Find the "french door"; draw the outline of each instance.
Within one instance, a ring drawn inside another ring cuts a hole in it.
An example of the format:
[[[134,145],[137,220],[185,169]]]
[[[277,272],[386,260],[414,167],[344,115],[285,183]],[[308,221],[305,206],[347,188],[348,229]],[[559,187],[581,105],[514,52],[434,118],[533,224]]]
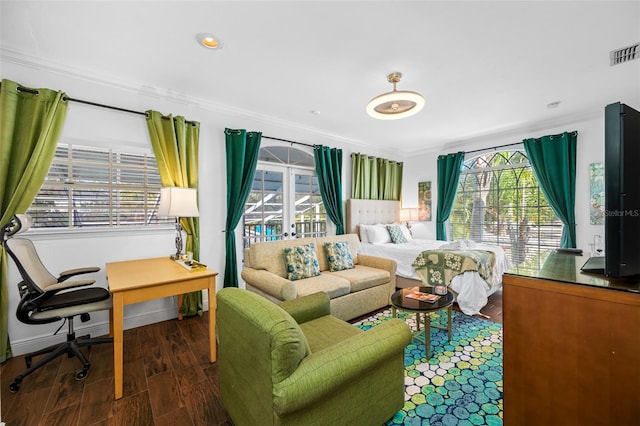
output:
[[[321,236],[326,234],[326,212],[321,197],[316,176],[313,169],[274,164],[266,164],[259,162],[257,168],[249,196],[245,205],[243,220],[243,231],[244,247],[249,247],[253,242],[297,238]]]

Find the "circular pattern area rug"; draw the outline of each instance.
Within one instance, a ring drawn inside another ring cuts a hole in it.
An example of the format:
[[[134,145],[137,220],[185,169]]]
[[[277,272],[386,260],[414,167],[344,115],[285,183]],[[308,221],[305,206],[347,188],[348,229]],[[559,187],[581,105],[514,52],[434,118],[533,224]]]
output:
[[[453,311],[452,330],[452,341],[447,341],[447,331],[431,328],[432,359],[426,360],[424,345],[414,340],[405,348],[405,405],[386,425],[442,425],[446,426],[463,425],[483,425],[498,426],[503,424],[502,325]],[[384,310],[353,325],[365,330],[391,318],[391,310]],[[415,315],[404,312],[398,312],[398,317],[406,322],[412,330],[416,330]],[[431,313],[431,323],[446,325],[446,312]]]

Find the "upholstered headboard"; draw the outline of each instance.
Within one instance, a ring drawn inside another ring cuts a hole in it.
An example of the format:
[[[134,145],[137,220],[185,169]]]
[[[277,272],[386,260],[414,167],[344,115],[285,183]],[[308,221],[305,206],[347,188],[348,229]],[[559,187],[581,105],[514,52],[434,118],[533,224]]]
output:
[[[346,232],[359,234],[358,225],[363,224],[393,223],[399,221],[400,213],[400,201],[380,200],[348,199],[347,201],[346,224],[347,228]]]

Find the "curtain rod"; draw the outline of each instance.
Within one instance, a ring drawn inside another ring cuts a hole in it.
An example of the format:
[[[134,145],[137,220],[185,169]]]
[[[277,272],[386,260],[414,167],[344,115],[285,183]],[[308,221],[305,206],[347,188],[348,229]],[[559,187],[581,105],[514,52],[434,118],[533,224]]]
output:
[[[465,151],[465,154],[473,153],[478,152],[484,151],[495,150],[499,148],[501,148],[518,145],[521,145],[525,142],[523,141],[519,142],[506,144],[496,146],[482,149],[478,149],[470,151]],[[577,131],[574,131],[570,132],[564,132],[566,133],[573,134],[577,134]],[[560,136],[565,133],[555,135],[551,135],[554,136]]]
[[[467,154],[485,151],[491,150],[495,150],[499,148],[509,147],[510,146],[520,145],[524,142],[517,142],[515,143],[505,144],[487,148],[473,150],[469,151],[465,151],[465,154]]]
[[[62,97],[62,100],[66,102],[68,101],[75,102],[98,107],[114,110],[135,114],[140,115],[147,117],[147,113],[109,105],[79,99],[70,97],[66,95]],[[35,89],[18,86],[17,90],[39,95],[39,90]],[[188,124],[194,124],[197,122],[193,121],[185,120]],[[170,117],[164,116],[161,118],[167,119]]]
[[[267,136],[263,135],[262,138],[264,138],[279,141],[286,142],[288,143],[301,145],[313,148],[317,145],[313,145],[301,142],[294,141],[278,138]]]
[[[147,116],[147,112],[142,112],[108,105],[79,99],[68,97],[70,96],[63,96],[63,101],[70,101],[98,107],[126,112],[134,114]]]
[[[70,101],[84,104],[98,107],[103,108],[125,112],[131,113],[133,114],[142,115],[148,118],[148,114],[145,112],[137,111],[123,108],[89,101],[73,98],[67,96],[63,96],[63,101]],[[196,121],[186,120],[185,119],[185,123],[195,126],[197,123]],[[169,117],[162,115],[161,118],[164,119],[169,119]]]

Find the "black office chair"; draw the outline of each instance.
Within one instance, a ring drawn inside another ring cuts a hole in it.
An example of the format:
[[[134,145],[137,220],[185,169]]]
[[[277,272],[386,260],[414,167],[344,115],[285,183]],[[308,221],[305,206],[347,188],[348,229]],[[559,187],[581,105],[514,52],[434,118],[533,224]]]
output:
[[[84,366],[74,375],[78,381],[86,378],[91,364],[79,348],[105,343],[113,343],[113,338],[92,338],[88,335],[75,337],[73,323],[74,317],[79,316],[82,322],[89,321],[89,312],[108,310],[112,308],[112,296],[107,289],[96,287],[78,289],[92,284],[96,281],[90,279],[67,281],[71,277],[82,274],[97,272],[101,269],[97,267],[80,268],[62,272],[58,278],[49,273],[40,260],[33,244],[29,239],[11,237],[27,230],[32,224],[31,216],[18,214],[0,232],[2,243],[16,265],[23,279],[18,285],[19,293],[21,298],[16,311],[17,318],[22,322],[28,324],[43,324],[64,320],[68,320],[68,330],[66,342],[59,344],[25,355],[27,370],[16,377],[9,387],[11,392],[17,392],[24,378],[39,368],[63,354],[67,354],[69,358],[76,356]],[[32,358],[44,354],[48,355],[32,365]]]

